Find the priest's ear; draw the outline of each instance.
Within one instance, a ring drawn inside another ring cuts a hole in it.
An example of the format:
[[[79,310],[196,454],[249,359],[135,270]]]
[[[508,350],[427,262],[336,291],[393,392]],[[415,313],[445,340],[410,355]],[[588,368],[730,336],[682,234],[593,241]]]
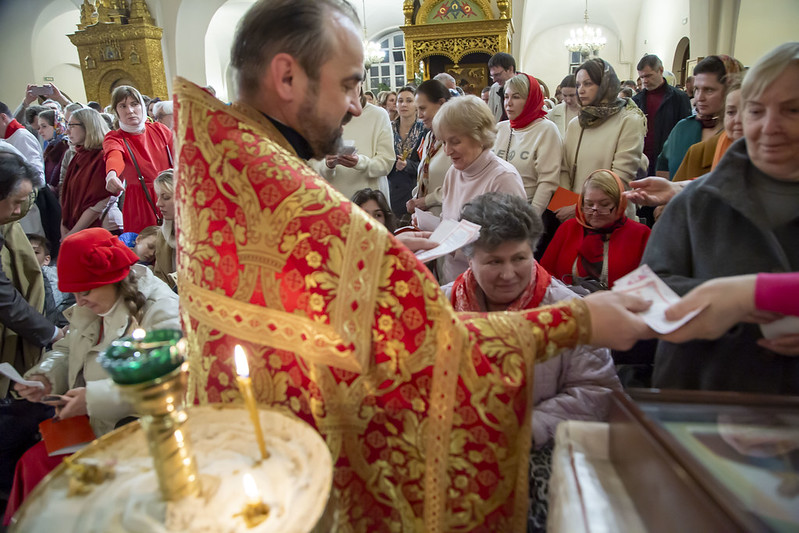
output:
[[[265,81],[271,85],[271,88],[284,103],[292,103],[296,101],[304,101],[309,81],[308,77],[304,70],[293,56],[287,53],[279,53],[274,56],[264,73]]]

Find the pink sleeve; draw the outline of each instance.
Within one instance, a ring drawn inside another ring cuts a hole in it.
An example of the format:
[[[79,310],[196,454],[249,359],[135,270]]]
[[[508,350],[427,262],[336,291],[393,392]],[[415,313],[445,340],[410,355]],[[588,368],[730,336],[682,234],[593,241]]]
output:
[[[755,305],[758,310],[776,312],[788,315],[799,315],[799,271],[789,273],[761,273],[757,275],[755,293]]]

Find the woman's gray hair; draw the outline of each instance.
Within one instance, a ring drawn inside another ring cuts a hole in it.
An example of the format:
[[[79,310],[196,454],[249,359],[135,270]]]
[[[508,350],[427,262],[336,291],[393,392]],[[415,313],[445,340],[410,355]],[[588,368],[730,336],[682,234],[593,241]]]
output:
[[[518,196],[499,192],[489,192],[477,197],[463,206],[460,215],[460,219],[466,220],[481,226],[479,238],[471,244],[462,249],[468,258],[474,257],[475,247],[489,252],[506,242],[528,241],[533,252],[544,231],[543,222],[532,206],[524,199]]]
[[[437,138],[443,138],[443,131],[469,137],[476,141],[485,149],[493,147],[497,132],[496,122],[486,103],[479,97],[472,95],[467,95],[457,98],[453,98],[444,104],[436,114],[433,120],[433,130]]]
[[[741,86],[741,94],[743,103],[745,108],[747,100],[758,98],[791,64],[799,65],[799,42],[789,42],[776,47],[762,57],[747,71]]]
[[[158,121],[158,116],[162,113],[165,115],[173,115],[173,101],[169,100],[167,101],[160,101],[156,103],[153,107],[153,115]]]

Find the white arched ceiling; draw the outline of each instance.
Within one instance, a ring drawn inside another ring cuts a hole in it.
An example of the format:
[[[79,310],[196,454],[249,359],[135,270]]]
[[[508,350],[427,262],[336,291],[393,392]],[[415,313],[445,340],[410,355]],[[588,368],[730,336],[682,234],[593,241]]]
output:
[[[204,40],[205,52],[205,74],[206,84],[213,86],[219,99],[226,101],[235,99],[234,89],[229,83],[230,50],[235,36],[235,31],[239,21],[253,4],[255,0],[229,0],[216,10],[211,18],[207,27]]]
[[[211,20],[219,8],[227,2],[224,0],[183,0],[178,8],[175,29],[175,58],[174,73],[200,85],[206,85],[205,36]],[[232,34],[235,30],[235,26],[227,29]]]
[[[33,69],[34,79],[29,81],[38,84],[45,83],[44,77],[53,77],[53,83],[72,98],[81,101],[85,101],[85,93],[78,52],[67,36],[75,31],[80,20],[80,12],[73,3],[67,0],[62,0],[51,4],[44,9],[34,25],[38,29],[32,35],[32,41],[31,52],[33,60]]]
[[[518,52],[517,63],[521,69],[532,70],[536,66],[541,72],[541,76],[550,86],[555,87],[565,74],[566,67],[555,68],[558,63],[567,59],[567,51],[563,43],[568,36],[571,29],[576,29],[582,26],[585,9],[585,0],[559,0],[556,5],[550,5],[545,8],[535,8],[531,5],[526,5],[514,38],[518,43]],[[616,69],[621,78],[629,77],[630,65],[636,63],[635,50],[636,29],[643,4],[650,0],[588,0],[589,24],[601,27],[609,43],[600,52],[600,56],[609,61]]]

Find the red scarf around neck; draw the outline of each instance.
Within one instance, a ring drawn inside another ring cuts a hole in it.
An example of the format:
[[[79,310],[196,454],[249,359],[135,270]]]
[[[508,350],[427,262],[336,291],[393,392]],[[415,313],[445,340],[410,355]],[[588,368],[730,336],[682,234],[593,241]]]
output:
[[[452,289],[451,302],[455,310],[461,312],[487,312],[485,296],[476,279],[470,267],[454,281]],[[516,299],[507,306],[506,311],[517,311],[539,307],[551,282],[551,274],[534,260],[534,275],[528,285]]]

